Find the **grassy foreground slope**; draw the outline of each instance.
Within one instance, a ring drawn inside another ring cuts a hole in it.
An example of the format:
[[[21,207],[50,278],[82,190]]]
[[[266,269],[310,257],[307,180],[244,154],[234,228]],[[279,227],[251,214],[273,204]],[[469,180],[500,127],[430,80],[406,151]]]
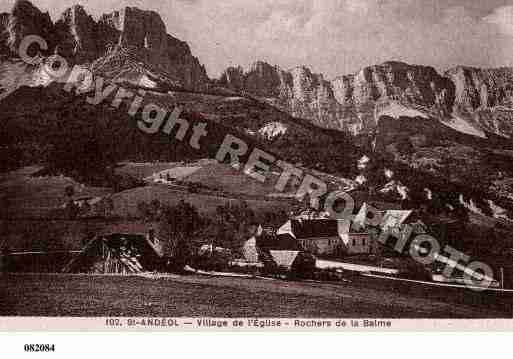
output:
[[[502,294],[500,298],[490,298],[488,293],[481,294],[460,289],[454,291],[426,288],[412,284],[403,285],[385,282],[363,282],[359,280],[351,283],[337,284],[305,282],[287,282],[276,280],[201,277],[193,276],[186,277],[178,276],[156,280],[137,277],[102,277],[72,276],[17,275],[13,276],[0,276],[0,315],[7,316],[91,316],[208,317],[263,317],[304,318],[511,318],[510,297]]]

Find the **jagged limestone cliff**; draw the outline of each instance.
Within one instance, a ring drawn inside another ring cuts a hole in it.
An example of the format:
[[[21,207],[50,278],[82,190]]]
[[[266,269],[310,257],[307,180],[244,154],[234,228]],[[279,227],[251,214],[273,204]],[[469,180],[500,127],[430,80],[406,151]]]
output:
[[[81,6],[76,5],[66,10],[54,24],[47,13],[43,13],[26,0],[17,0],[10,14],[1,14],[0,19],[0,29],[4,35],[0,39],[0,51],[9,53],[10,57],[16,55],[21,39],[28,35],[34,34],[43,37],[49,44],[47,55],[56,52],[76,63],[90,63],[122,49],[127,49],[142,63],[149,64],[153,72],[161,71],[164,78],[171,78],[182,86],[189,89],[199,89],[209,82],[205,69],[193,55],[187,43],[175,38],[167,33],[166,26],[157,12],[141,10],[134,7],[129,7],[101,16],[97,22]]]

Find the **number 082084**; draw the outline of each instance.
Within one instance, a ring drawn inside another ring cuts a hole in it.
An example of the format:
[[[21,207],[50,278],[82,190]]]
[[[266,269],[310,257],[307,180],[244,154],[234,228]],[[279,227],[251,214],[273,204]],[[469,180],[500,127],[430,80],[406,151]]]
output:
[[[55,345],[53,344],[25,344],[24,347],[24,351],[27,352],[55,352]]]

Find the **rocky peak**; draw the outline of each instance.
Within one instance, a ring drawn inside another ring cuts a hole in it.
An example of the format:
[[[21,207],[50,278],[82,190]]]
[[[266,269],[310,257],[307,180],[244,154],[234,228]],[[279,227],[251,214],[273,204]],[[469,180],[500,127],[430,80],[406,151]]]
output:
[[[402,62],[390,61],[382,64],[366,67],[356,73],[338,77],[331,81],[326,80],[323,75],[314,73],[307,67],[301,66],[285,71],[263,62],[256,62],[247,72],[243,72],[240,67],[230,69],[226,71],[222,80],[227,87],[236,90],[243,90],[260,97],[271,99],[273,104],[276,104],[295,116],[307,118],[320,126],[358,133],[364,131],[371,131],[375,129],[374,109],[377,103],[383,100],[395,100],[435,109],[442,114],[448,113],[454,101],[454,86],[450,80],[440,75],[431,67],[410,65]]]
[[[7,28],[9,20],[9,13],[0,13],[0,54],[6,53],[8,52],[7,41],[8,37]]]
[[[310,69],[304,66],[297,67],[287,71],[262,61],[257,61],[251,65],[246,72],[240,66],[228,68],[221,77],[220,84],[233,90],[247,92],[255,96],[265,98],[273,104],[289,112],[295,116],[308,118],[321,126],[338,129],[339,125],[335,118],[338,105],[334,98],[330,83],[324,80],[322,75],[313,73]]]
[[[251,65],[249,70],[244,75],[244,89],[254,95],[262,97],[274,97],[279,96],[281,89],[285,81],[284,77],[285,75],[283,71],[276,66],[274,66],[262,61],[257,61]]]
[[[244,69],[240,66],[235,67],[228,67],[222,74],[219,83],[223,86],[229,87],[236,91],[242,91],[244,88]]]
[[[486,109],[497,106],[502,106],[513,107],[513,68],[482,69],[472,67],[458,66],[447,71],[445,74],[455,84],[455,91],[456,103],[462,111],[473,111],[479,109]]]
[[[314,87],[319,86],[324,84],[324,78],[322,74],[314,74],[310,69],[305,66],[298,66],[293,68],[288,72],[291,74],[295,84],[299,86],[303,86]]]
[[[52,36],[53,24],[48,13],[43,13],[29,1],[25,0],[17,0],[14,5],[8,19],[7,26],[7,44],[11,52],[16,53],[20,43],[23,38],[28,35],[38,34],[39,35],[51,42]]]
[[[117,44],[124,47],[130,47],[143,48],[161,53],[166,50],[167,40],[167,34],[165,25],[158,13],[151,11],[141,10],[135,7],[125,7],[124,9],[103,15],[99,21],[117,30],[119,34]]]
[[[270,72],[276,71],[279,67],[271,65],[270,64],[264,61],[259,60],[252,63],[249,68],[248,73],[252,73],[255,72],[263,75],[264,74]]]
[[[184,87],[194,89],[206,86],[209,80],[204,68],[192,54],[188,44],[167,34],[166,27],[159,14],[153,11],[142,10],[135,7],[128,7],[101,16],[97,23],[82,6],[76,5],[66,10],[54,25],[48,14],[44,14],[27,0],[18,0],[6,19],[4,14],[0,19],[0,31],[4,22],[7,35],[0,35],[0,52],[6,52],[1,49],[7,45],[14,54],[22,38],[30,34],[36,34],[46,39],[49,44],[50,50],[58,53],[76,63],[91,63],[105,56],[110,52],[116,49],[128,49],[130,53],[135,54],[139,62],[148,64],[154,71],[161,72],[163,77],[173,79]],[[122,66],[123,61],[116,63],[111,63],[110,67]],[[122,73],[127,69],[119,69],[116,73]],[[120,56],[126,52],[120,51]]]
[[[97,34],[97,25],[93,18],[88,14],[81,5],[76,5],[65,10],[55,25],[55,30],[58,40],[56,51],[66,57],[73,57],[79,62],[85,62],[93,60],[97,57],[99,52],[96,40]]]
[[[308,93],[312,93],[312,91],[327,91],[332,94],[331,84],[327,81],[324,80],[324,76],[321,74],[315,74],[308,68],[304,66],[299,66],[294,68],[289,71],[292,76],[295,93],[303,96]]]
[[[122,10],[103,15],[98,24],[98,47],[106,53],[115,46],[137,50],[144,61],[165,71],[166,75],[179,80],[185,88],[198,89],[209,81],[206,71],[197,58],[192,55],[189,45],[185,42],[175,38],[167,33],[165,25],[158,13],[139,9],[134,7],[127,7]]]
[[[400,62],[391,61],[378,65],[366,67],[355,74],[346,76],[339,77],[332,81],[336,99],[343,104],[353,104],[362,105],[369,102],[374,102],[384,98],[388,99],[403,100],[414,103],[430,106],[436,105],[438,93],[446,92],[448,98],[453,97],[454,89],[451,83],[445,78],[439,75],[435,69],[431,67],[412,65]]]
[[[250,65],[248,70],[246,71],[240,66],[227,68],[222,74],[219,82],[221,86],[224,86],[233,90],[238,91],[247,92],[252,95],[260,97],[275,97],[279,96],[281,89],[284,84],[286,73],[276,66],[273,66],[263,61],[256,61]]]
[[[78,22],[82,19],[92,19],[90,15],[89,16],[83,6],[77,4],[65,10],[61,16],[61,19],[67,19],[72,22]]]
[[[1,31],[4,31],[7,27],[8,22],[9,18],[9,13],[0,13],[0,27]]]

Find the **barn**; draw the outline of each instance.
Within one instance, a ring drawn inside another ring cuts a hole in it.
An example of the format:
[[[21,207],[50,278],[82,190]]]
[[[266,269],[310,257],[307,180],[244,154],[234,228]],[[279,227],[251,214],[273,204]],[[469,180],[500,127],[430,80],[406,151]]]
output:
[[[165,261],[161,244],[153,230],[138,226],[117,225],[105,229],[85,245],[81,252],[64,267],[63,272],[68,273],[118,274],[131,274],[150,271],[155,271],[161,269],[165,265]]]

